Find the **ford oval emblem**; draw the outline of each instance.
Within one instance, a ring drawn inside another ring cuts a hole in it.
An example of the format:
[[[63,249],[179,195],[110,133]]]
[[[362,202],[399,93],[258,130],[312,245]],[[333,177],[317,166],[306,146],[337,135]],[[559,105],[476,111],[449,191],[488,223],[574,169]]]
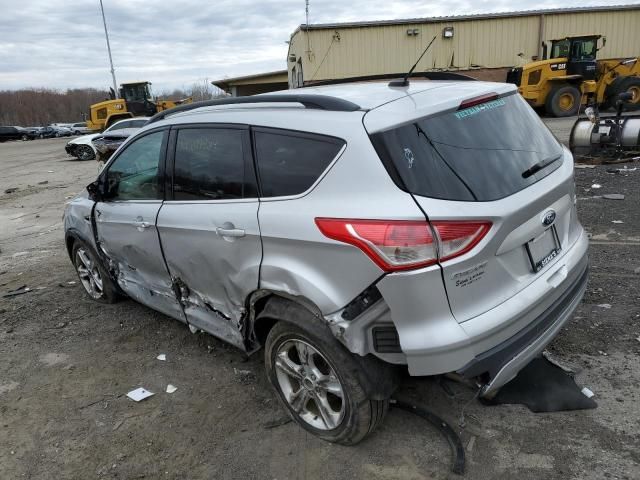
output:
[[[542,224],[545,226],[549,226],[553,224],[556,218],[556,212],[553,210],[549,210],[551,211],[546,212],[543,217],[542,220]]]

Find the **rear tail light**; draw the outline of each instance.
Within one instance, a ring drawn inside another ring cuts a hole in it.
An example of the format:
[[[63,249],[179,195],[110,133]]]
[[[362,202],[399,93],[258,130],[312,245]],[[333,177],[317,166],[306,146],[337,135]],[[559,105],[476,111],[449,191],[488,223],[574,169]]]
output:
[[[459,256],[471,250],[486,234],[491,226],[491,222],[473,222],[439,221],[431,223],[424,221],[363,220],[347,219],[316,218],[316,223],[321,232],[329,238],[353,245],[359,248],[366,254],[382,269],[388,272],[420,268]]]
[[[491,222],[459,222],[435,221],[431,223],[438,233],[439,239],[439,261],[445,261],[463,255],[472,249],[486,234],[489,230],[491,226]]]

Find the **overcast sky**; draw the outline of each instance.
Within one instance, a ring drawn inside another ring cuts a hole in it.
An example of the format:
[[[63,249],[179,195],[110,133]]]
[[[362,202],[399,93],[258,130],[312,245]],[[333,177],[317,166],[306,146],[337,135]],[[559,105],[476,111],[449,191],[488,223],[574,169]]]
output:
[[[108,24],[117,81],[151,80],[156,92],[189,86],[195,82],[282,69],[286,67],[287,40],[298,25],[305,22],[304,0],[103,0]],[[111,85],[107,53],[98,0],[0,0],[0,90],[27,87],[51,87],[55,88],[86,87],[106,88]],[[632,3],[637,1],[611,0],[474,0],[424,1],[412,0],[310,0],[310,23],[318,23],[407,18],[532,9]]]

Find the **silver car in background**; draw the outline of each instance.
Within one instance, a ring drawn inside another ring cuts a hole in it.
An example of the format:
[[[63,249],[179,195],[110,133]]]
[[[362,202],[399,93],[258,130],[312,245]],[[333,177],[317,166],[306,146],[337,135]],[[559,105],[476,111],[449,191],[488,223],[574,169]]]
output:
[[[576,217],[572,156],[551,134],[512,85],[471,81],[415,81],[402,89],[379,83],[333,85],[193,104],[159,114],[121,146],[86,192],[68,204],[64,218],[67,249],[88,294],[98,301],[113,302],[122,294],[250,353],[264,347],[266,372],[284,408],[302,427],[324,439],[345,444],[358,443],[382,421],[402,368],[417,377],[454,372],[476,382],[482,396],[491,397],[555,337],[581,300],[587,281],[587,237]]]

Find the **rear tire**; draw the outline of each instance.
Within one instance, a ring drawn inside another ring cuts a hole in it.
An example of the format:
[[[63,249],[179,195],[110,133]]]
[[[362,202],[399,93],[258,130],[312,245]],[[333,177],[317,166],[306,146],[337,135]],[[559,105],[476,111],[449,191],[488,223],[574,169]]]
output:
[[[561,85],[552,89],[547,98],[545,104],[545,108],[547,113],[556,117],[564,117],[573,116],[577,114],[579,110],[581,101],[581,95],[579,89],[571,85]]]
[[[84,288],[89,297],[98,302],[109,304],[115,303],[118,299],[117,288],[97,257],[93,249],[80,240],[76,240],[72,250],[72,260],[81,284]]]
[[[355,445],[376,429],[384,418],[388,409],[389,399],[375,400],[369,398],[358,378],[361,367],[352,356],[332,335],[329,330],[318,325],[311,325],[307,331],[287,321],[280,321],[270,331],[265,344],[265,366],[268,378],[276,392],[281,403],[293,420],[306,430],[324,440],[345,445]]]

